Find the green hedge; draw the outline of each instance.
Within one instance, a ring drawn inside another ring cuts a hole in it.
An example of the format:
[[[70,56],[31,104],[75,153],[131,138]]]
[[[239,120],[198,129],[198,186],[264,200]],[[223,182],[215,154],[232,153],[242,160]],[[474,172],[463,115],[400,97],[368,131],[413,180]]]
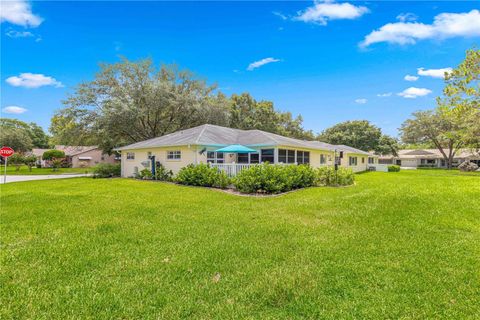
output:
[[[331,165],[327,167],[322,167],[317,169],[317,175],[316,186],[343,186],[352,185],[354,182],[354,173],[351,169],[347,168],[339,167],[337,171]]]
[[[399,172],[400,170],[400,166],[396,165],[389,165],[388,168],[388,172]]]
[[[215,168],[211,167],[207,164],[201,164],[195,165],[191,164],[181,169],[173,180],[181,184],[188,185],[210,187],[215,187],[224,189],[231,184],[231,179],[224,173]]]
[[[99,164],[93,168],[93,177],[96,178],[104,178],[117,177],[121,175],[121,168],[120,164],[115,164],[101,163]]]
[[[279,165],[261,164],[241,171],[234,180],[234,184],[237,190],[243,193],[263,193],[274,194],[289,191],[295,189],[307,187],[315,185],[316,177],[315,171],[309,165]]]

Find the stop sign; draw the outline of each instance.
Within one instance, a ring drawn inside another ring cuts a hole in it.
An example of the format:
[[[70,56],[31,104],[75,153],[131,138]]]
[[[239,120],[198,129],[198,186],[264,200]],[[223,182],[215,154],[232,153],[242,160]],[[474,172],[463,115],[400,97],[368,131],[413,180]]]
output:
[[[12,156],[14,154],[14,150],[12,148],[8,147],[2,147],[0,150],[0,156],[4,157],[5,158]]]

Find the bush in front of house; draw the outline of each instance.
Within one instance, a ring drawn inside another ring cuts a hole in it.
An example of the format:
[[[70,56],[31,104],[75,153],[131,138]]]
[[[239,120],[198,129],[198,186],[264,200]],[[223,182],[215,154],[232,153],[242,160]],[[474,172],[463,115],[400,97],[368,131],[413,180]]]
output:
[[[139,172],[138,178],[145,180],[151,180],[153,177],[152,171],[146,168]]]
[[[400,166],[396,165],[389,165],[388,168],[388,172],[399,172],[400,170]]]
[[[458,167],[459,170],[465,172],[472,172],[478,170],[479,167],[476,164],[469,161],[463,161]]]
[[[314,169],[307,165],[279,165],[261,164],[243,170],[238,174],[234,180],[234,185],[239,192],[246,193],[261,193],[274,194],[315,185],[316,178]]]
[[[120,164],[116,164],[100,163],[93,168],[93,177],[96,178],[106,178],[117,177],[121,175],[121,168]]]
[[[322,167],[317,169],[316,174],[316,186],[346,186],[354,184],[355,177],[354,173],[351,169],[342,167],[338,167],[338,171],[332,166],[328,166],[326,167]]]
[[[43,160],[50,160],[52,165],[53,171],[57,171],[62,165],[64,157],[65,159],[65,155],[64,151],[60,150],[52,149],[53,150],[48,150],[44,152],[42,156]]]
[[[35,155],[29,155],[24,158],[24,162],[27,166],[30,172],[31,172],[33,167],[36,165],[37,159]]]
[[[173,176],[173,172],[171,170],[167,170],[164,166],[158,163],[156,166],[155,175],[155,180],[162,181],[171,181]]]
[[[25,158],[22,154],[16,153],[13,154],[13,155],[8,158],[8,164],[13,165],[16,167],[15,171],[19,171],[21,166],[25,163]]]
[[[180,169],[180,170],[174,179],[175,182],[186,185],[199,186],[210,187],[225,188],[231,183],[231,179],[223,172],[220,171],[216,168],[211,167],[207,164],[201,164],[195,165],[191,164],[187,166]]]

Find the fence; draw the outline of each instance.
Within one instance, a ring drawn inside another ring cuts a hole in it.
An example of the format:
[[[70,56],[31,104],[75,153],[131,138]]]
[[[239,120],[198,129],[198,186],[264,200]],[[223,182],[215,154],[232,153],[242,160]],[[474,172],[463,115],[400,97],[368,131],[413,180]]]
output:
[[[216,163],[211,163],[210,166],[216,168],[221,171],[225,172],[229,177],[233,177],[237,175],[240,171],[244,170],[256,165],[257,164],[247,164],[227,163],[222,163],[224,164]]]

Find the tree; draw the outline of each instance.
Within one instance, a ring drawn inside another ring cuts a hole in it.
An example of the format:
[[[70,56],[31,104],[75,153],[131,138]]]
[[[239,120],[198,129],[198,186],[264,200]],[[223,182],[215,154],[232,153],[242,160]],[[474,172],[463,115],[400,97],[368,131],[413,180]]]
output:
[[[37,161],[37,159],[35,155],[24,156],[24,163],[27,165],[30,172],[32,171],[32,167],[34,167]]]
[[[65,157],[65,155],[64,151],[60,150],[52,149],[53,150],[48,150],[43,153],[42,158],[44,160],[50,160],[53,168],[53,171],[57,171],[57,170],[61,165]]]
[[[55,114],[50,130],[54,136],[54,141],[77,145],[79,140],[97,144],[107,151],[116,146],[149,139],[179,130],[206,123],[223,124],[226,118],[225,96],[215,92],[216,87],[207,85],[205,81],[197,79],[191,72],[172,66],[162,66],[157,70],[150,59],[133,62],[124,59],[119,63],[101,65],[101,69],[93,81],[80,84],[73,95],[64,102],[65,108]]]
[[[38,148],[49,148],[49,138],[47,134],[43,130],[43,129],[34,122],[28,123],[15,119],[3,118],[0,121],[0,126],[1,130],[16,129],[24,131],[29,137],[31,142],[31,147]]]
[[[466,59],[457,67],[445,75],[445,86],[443,92],[443,96],[437,98],[437,104],[441,111],[451,117],[457,122],[464,122],[465,124],[461,134],[466,146],[474,147],[480,149],[480,54],[480,50],[476,49],[471,49],[466,51]]]
[[[19,170],[23,163],[24,165],[25,160],[24,156],[19,153],[14,153],[13,155],[9,157],[8,162],[16,167],[16,171],[20,171]]]
[[[382,134],[381,129],[373,125],[368,120],[357,120],[353,121],[348,121],[337,124],[323,131],[317,138],[318,140],[333,144],[347,145],[356,148],[366,151],[374,151],[378,154],[396,154],[398,147],[397,141],[393,138]]]
[[[22,129],[13,127],[1,127],[0,140],[0,145],[5,146],[11,147],[13,149],[18,153],[22,153],[31,150],[32,146],[32,141],[30,137],[26,131]]]
[[[290,112],[280,112],[275,110],[273,102],[267,101],[256,101],[249,93],[244,93],[240,95],[233,94],[230,99],[229,127],[248,130],[252,129],[256,129],[301,139],[313,139],[313,134],[309,131],[305,131],[302,126],[303,120],[301,116],[293,119]]]
[[[405,143],[432,143],[439,150],[446,162],[449,170],[452,166],[453,159],[457,151],[465,145],[465,140],[463,140],[463,132],[466,124],[458,118],[450,113],[442,111],[442,109],[435,110],[421,111],[413,113],[413,118],[405,121],[401,126],[402,140]]]

